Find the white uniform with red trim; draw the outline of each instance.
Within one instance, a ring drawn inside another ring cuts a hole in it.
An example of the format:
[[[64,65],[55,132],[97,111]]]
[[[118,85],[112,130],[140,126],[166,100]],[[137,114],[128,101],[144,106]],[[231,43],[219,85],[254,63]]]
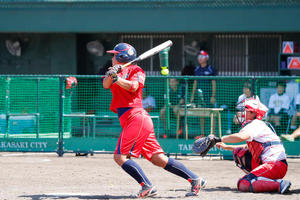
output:
[[[290,186],[290,182],[282,180],[286,173],[288,168],[286,160],[285,150],[279,138],[276,134],[265,122],[261,121],[268,109],[267,107],[257,100],[253,99],[245,102],[245,112],[252,112],[256,113],[256,119],[246,122],[239,134],[246,134],[250,136],[247,140],[247,149],[243,149],[245,158],[245,167],[241,169],[252,170],[238,181],[238,190],[246,192],[270,192],[277,191],[283,194]],[[242,158],[237,154],[243,153],[241,149],[235,148],[234,157]],[[246,156],[247,151],[251,153],[251,165],[249,162],[249,155]]]
[[[255,141],[262,143],[280,141],[280,139],[263,121],[255,119],[244,127],[240,132],[241,133],[246,133],[250,135],[250,138],[246,141],[250,142],[254,140]],[[286,158],[285,150],[282,144],[278,145],[271,145],[266,147],[262,153],[261,156],[262,163],[271,162],[287,159]]]
[[[295,105],[300,105],[300,94],[297,94],[295,100]]]
[[[273,94],[270,98],[269,103],[269,104],[268,108],[270,109],[274,109],[275,114],[278,114],[281,109],[285,109],[288,110],[290,105],[290,99],[288,95],[284,93],[283,95],[278,95],[278,93]]]

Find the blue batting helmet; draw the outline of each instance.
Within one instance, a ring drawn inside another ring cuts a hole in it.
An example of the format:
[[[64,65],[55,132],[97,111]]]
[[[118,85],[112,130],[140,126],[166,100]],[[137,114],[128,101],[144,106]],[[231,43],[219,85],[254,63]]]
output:
[[[136,50],[130,45],[126,43],[120,43],[116,45],[113,50],[110,50],[106,52],[109,53],[116,54],[116,60],[121,63],[126,63],[131,61],[135,59],[136,57]]]

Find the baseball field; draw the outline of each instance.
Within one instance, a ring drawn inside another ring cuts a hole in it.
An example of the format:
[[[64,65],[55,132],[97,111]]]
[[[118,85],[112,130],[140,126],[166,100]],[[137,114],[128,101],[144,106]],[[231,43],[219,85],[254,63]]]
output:
[[[0,199],[3,200],[53,200],[62,199],[67,200],[98,199],[132,199],[134,194],[139,191],[140,186],[120,168],[114,162],[111,154],[96,154],[93,156],[75,156],[75,154],[66,154],[62,157],[58,157],[55,153],[0,153]],[[145,159],[135,159],[143,168],[145,172],[158,190],[158,195],[152,199],[199,199],[212,200],[216,199],[237,200],[243,200],[255,199],[259,200],[268,199],[292,200],[300,199],[300,159],[289,159],[289,169],[285,179],[290,180],[292,184],[290,191],[285,195],[266,193],[242,193],[236,190],[236,183],[239,177],[243,176],[243,172],[236,167],[233,161],[210,158],[203,159],[193,156],[189,157],[177,157],[183,163],[208,181],[206,188],[201,191],[199,197],[185,197],[185,193],[190,189],[189,183],[183,179],[175,176],[164,170],[154,166]]]

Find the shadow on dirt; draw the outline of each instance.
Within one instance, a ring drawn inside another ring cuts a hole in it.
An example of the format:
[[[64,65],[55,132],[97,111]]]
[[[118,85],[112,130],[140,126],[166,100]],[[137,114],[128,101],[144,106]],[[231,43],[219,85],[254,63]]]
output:
[[[35,200],[52,199],[56,199],[54,200],[61,199],[75,198],[80,199],[98,199],[96,200],[103,199],[132,199],[136,197],[132,196],[121,196],[103,195],[86,195],[68,194],[70,195],[64,194],[51,195],[49,194],[40,194],[42,195],[36,194],[38,195],[23,195],[18,197],[20,197],[31,198],[31,200]]]
[[[236,188],[226,187],[216,187],[214,188],[204,188],[203,190],[207,192],[224,191],[226,191],[239,192]]]
[[[243,193],[245,192],[241,192],[236,189],[237,188],[223,187],[218,187],[214,188],[208,188],[202,189],[207,192],[223,191],[230,191],[234,193]],[[292,189],[288,191],[283,195],[287,195],[300,194],[300,189]],[[272,194],[279,194],[275,192],[273,193],[269,193]]]
[[[47,194],[43,194],[39,195],[23,195],[18,197],[29,198],[31,198],[31,200],[35,200],[52,199],[58,200],[61,199],[76,198],[80,200],[81,199],[87,199],[85,200],[91,199],[91,200],[95,199],[100,200],[119,199],[136,199],[137,197],[133,195],[126,196],[122,196],[104,195],[93,195],[67,194],[57,194],[53,195]],[[168,199],[177,198],[175,197],[164,197],[154,196],[153,199],[167,198]]]

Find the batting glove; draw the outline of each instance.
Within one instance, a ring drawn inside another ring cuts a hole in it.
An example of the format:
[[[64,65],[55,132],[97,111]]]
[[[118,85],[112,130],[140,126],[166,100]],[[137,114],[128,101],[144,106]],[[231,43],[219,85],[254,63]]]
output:
[[[115,65],[113,66],[108,68],[108,70],[106,74],[106,75],[111,76],[111,75],[116,74],[120,72],[122,68],[121,65]]]

